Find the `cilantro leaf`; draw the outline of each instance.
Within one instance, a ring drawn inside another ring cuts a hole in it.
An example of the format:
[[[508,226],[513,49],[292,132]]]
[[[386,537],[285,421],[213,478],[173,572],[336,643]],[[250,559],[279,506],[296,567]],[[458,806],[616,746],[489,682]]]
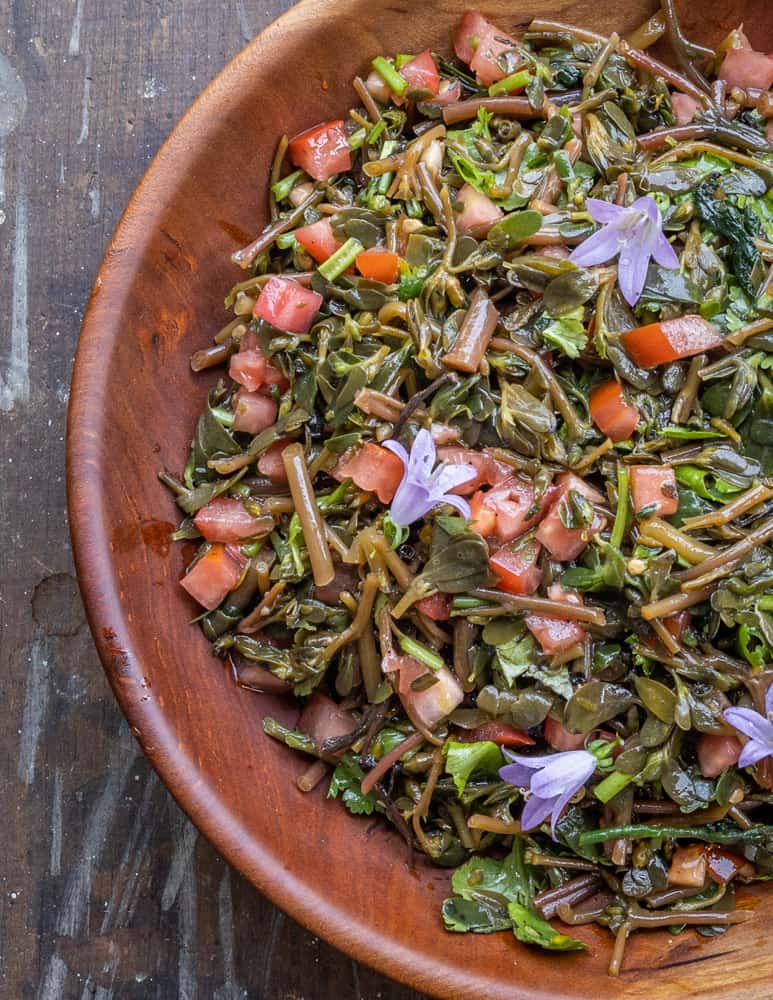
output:
[[[328,798],[336,798],[341,793],[343,803],[350,812],[355,815],[370,815],[381,805],[373,792],[363,795],[360,787],[365,775],[357,760],[350,754],[346,754],[340,761],[336,767],[331,778],[328,794]]]
[[[541,332],[544,342],[560,350],[571,359],[576,359],[587,344],[587,334],[581,320],[572,314],[568,314],[552,322]]]

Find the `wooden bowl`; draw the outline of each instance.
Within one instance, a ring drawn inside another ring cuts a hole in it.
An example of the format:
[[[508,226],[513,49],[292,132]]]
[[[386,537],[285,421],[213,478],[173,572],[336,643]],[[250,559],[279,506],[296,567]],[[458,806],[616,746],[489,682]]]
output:
[[[293,706],[237,688],[191,620],[196,611],[177,582],[182,570],[182,550],[167,539],[180,514],[155,476],[162,465],[179,473],[210,379],[191,374],[187,360],[226,321],[222,297],[241,274],[229,262],[229,253],[261,229],[265,221],[266,178],[277,137],[346,112],[353,102],[349,80],[380,52],[450,49],[451,32],[467,5],[449,0],[411,5],[385,0],[305,0],[268,28],[226,67],[182,119],[151,165],[128,205],[102,263],[83,325],[73,379],[68,428],[68,473],[70,516],[79,578],[96,644],[113,689],[143,749],[183,809],[226,858],[266,895],[303,924],[358,959],[416,988],[443,998],[663,998],[694,996],[756,1000],[771,995],[773,966],[764,928],[773,915],[773,897],[761,892],[755,920],[710,941],[688,931],[674,940],[662,933],[633,936],[620,981],[606,978],[611,937],[596,926],[578,932],[590,945],[589,955],[553,955],[524,947],[506,933],[485,936],[448,934],[442,928],[439,907],[449,888],[448,874],[423,863],[410,870],[401,840],[381,823],[352,817],[321,788],[304,796],[294,783],[307,762],[262,734],[261,719],[266,713],[292,721]],[[555,16],[600,30],[630,31],[654,9],[654,0],[524,0],[518,5],[489,0],[483,12],[509,30],[536,16]],[[773,41],[770,0],[690,8],[685,22],[697,35],[718,37],[744,15],[754,42]]]

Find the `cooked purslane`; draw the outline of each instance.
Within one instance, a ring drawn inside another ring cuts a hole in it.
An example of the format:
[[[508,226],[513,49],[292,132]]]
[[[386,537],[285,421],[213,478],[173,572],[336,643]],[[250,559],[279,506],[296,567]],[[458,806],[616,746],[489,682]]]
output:
[[[295,729],[266,717],[264,731],[310,759],[297,785],[308,792],[322,780],[353,814],[384,814],[414,850],[455,871],[442,916],[449,932],[512,930],[521,941],[560,951],[586,948],[567,928],[596,920],[616,935],[609,971],[618,973],[627,937],[638,928],[692,926],[713,935],[751,915],[733,906],[737,884],[773,876],[773,442],[773,57],[756,52],[738,29],[714,53],[685,39],[666,0],[661,11],[628,39],[538,20],[518,39],[470,11],[454,35],[455,60],[429,52],[379,56],[354,87],[356,108],[279,144],[270,179],[270,224],[233,259],[248,273],[225,300],[234,317],[191,362],[195,372],[226,362],[229,374],[210,391],[181,480],[162,472],[186,517],[174,537],[202,542],[181,583],[202,608],[201,629],[244,687],[297,698],[302,707]],[[664,34],[669,37],[678,71],[645,51]]]

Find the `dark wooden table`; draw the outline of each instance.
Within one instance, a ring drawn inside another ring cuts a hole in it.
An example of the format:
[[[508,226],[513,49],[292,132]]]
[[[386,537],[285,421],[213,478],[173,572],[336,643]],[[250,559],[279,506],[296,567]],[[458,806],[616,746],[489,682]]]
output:
[[[74,580],[65,509],[64,424],[70,374],[82,314],[102,253],[125,203],[159,145],[194,97],[244,44],[291,4],[281,0],[4,0],[0,7],[0,577],[0,997],[15,1000],[142,998],[221,1000],[419,1000],[418,995],[356,964],[291,921],[230,869],[183,815],[142,756],[114,702],[93,648]]]

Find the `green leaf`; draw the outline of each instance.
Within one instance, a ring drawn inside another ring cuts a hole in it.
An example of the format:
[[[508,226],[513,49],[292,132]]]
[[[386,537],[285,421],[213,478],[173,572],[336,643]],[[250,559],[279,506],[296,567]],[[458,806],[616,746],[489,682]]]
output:
[[[532,910],[518,903],[509,903],[508,908],[508,913],[512,922],[514,934],[518,940],[527,943],[537,945],[548,950],[565,951],[578,951],[587,949],[587,945],[583,942],[558,932],[548,923]]]
[[[506,215],[501,219],[489,230],[487,237],[490,244],[498,249],[513,249],[517,244],[538,232],[542,225],[543,217],[540,213],[534,210],[522,210]]]
[[[371,815],[378,808],[380,804],[374,792],[370,792],[366,795],[362,794],[360,787],[365,775],[354,756],[347,753],[341,760],[336,767],[331,778],[328,794],[328,798],[336,798],[341,793],[343,803],[350,812],[355,815]]]
[[[459,796],[463,792],[471,775],[476,772],[483,772],[494,776],[504,763],[503,755],[498,745],[492,741],[464,742],[448,741],[444,746],[443,751],[446,757],[446,772],[453,777]]]
[[[548,344],[560,350],[571,359],[576,359],[587,344],[587,334],[581,320],[573,315],[568,314],[552,322],[542,332],[543,340]],[[582,307],[576,311],[582,315]]]
[[[452,932],[491,933],[509,929],[512,924],[506,908],[484,897],[466,899],[458,896],[447,898],[442,905],[442,913],[445,929]]]

